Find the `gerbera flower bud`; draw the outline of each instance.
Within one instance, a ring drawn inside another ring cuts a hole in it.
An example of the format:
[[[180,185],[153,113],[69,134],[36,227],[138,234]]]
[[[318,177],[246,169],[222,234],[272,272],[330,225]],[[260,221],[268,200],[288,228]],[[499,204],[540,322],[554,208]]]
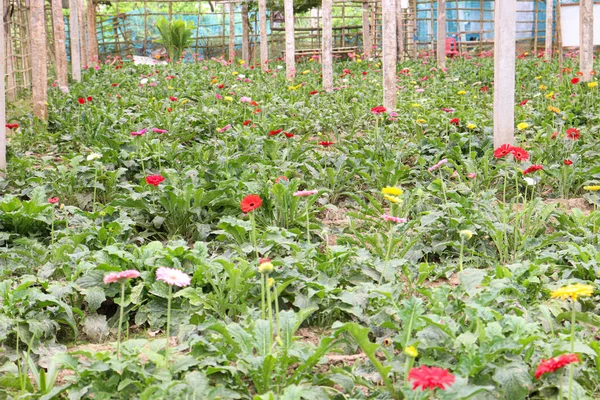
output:
[[[273,264],[270,262],[263,262],[265,263],[261,263],[258,268],[258,272],[262,274],[269,274],[273,272],[274,268]]]

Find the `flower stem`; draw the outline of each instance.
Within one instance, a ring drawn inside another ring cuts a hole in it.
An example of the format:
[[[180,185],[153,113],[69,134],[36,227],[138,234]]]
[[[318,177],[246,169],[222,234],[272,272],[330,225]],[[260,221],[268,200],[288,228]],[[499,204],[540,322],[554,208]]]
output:
[[[269,352],[273,351],[272,350],[273,344],[273,324],[272,305],[271,292],[269,286],[268,288],[269,273],[265,274],[265,283],[267,287],[267,293],[266,291],[267,296],[268,316],[270,332],[270,337],[269,335],[270,343]]]
[[[575,345],[575,330],[576,312],[575,301],[573,298],[572,303],[571,328],[571,353],[574,353]],[[573,374],[574,376],[574,365],[572,362],[569,367],[569,382],[568,399],[571,400],[572,398]]]
[[[250,219],[252,228],[252,237],[253,245],[255,253],[255,257],[258,263],[259,260],[257,244],[256,231],[256,223],[254,214],[251,211],[250,215]]]
[[[264,274],[261,273],[260,277],[261,281],[261,316],[263,320],[266,319],[266,303],[265,282],[265,278]]]
[[[95,168],[94,181],[93,201],[92,209],[92,213],[95,213],[96,209],[97,188],[97,183],[98,173],[97,168]]]
[[[165,361],[168,368],[169,365],[169,351],[170,329],[171,308],[172,290],[172,286],[168,284],[169,288],[168,294],[167,313],[167,317],[166,338],[167,340],[165,350]]]
[[[461,234],[460,256],[459,257],[459,271],[463,272],[463,263],[464,245],[464,238]]]
[[[275,284],[273,284],[273,289],[274,301],[275,309],[276,325],[276,329],[277,337],[280,338],[281,336],[281,326],[279,312],[278,300],[278,296],[277,289]]]
[[[310,224],[309,207],[309,203],[307,199],[306,204],[306,228],[307,244],[310,244]]]
[[[388,246],[385,257],[383,270],[382,271],[379,282],[379,285],[381,285],[384,279],[384,275],[387,269],[388,264],[391,253],[392,246],[393,240],[393,230],[394,226],[391,222],[390,225],[390,229],[388,235]]]
[[[122,324],[124,308],[125,294],[125,281],[124,279],[120,281],[121,287],[121,299],[119,317],[118,329],[117,344],[117,358],[120,359],[120,354],[121,336]]]

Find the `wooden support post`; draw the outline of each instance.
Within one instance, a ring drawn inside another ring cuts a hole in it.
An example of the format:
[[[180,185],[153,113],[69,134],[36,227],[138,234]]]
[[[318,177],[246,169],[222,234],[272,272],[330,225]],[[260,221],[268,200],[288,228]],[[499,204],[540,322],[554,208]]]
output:
[[[363,10],[362,13],[362,29],[363,47],[363,51],[364,57],[371,57],[371,53],[372,45],[370,32],[371,32],[369,16],[370,12],[370,8],[368,3],[364,2],[362,5]]]
[[[495,149],[503,144],[514,144],[515,98],[515,90],[516,72],[515,68],[516,40],[516,0],[495,1],[494,74],[494,144]]]
[[[69,29],[70,41],[70,56],[72,71],[72,79],[80,83],[81,79],[81,58],[79,30],[78,5],[78,0],[69,0],[70,8],[70,25]]]
[[[231,3],[228,4],[229,10],[229,61],[234,62],[236,53],[235,52],[235,4]]]
[[[250,63],[250,54],[249,25],[248,6],[246,2],[242,3],[242,58],[246,63]]]
[[[402,5],[402,0],[397,0],[397,8],[396,12],[397,26],[397,59],[399,62],[403,60],[404,50],[405,52],[404,33],[403,10]]]
[[[397,100],[396,85],[397,49],[397,41],[396,0],[382,0],[382,40],[383,74],[383,105],[387,110],[392,111],[396,109]]]
[[[260,52],[261,68],[264,70],[268,70],[268,60],[269,56],[268,51],[267,26],[266,0],[258,0],[259,15],[260,33]]]
[[[7,168],[6,157],[6,117],[5,80],[0,78],[0,176],[5,176],[6,166]],[[6,29],[4,21],[4,18],[0,19],[2,23],[0,30],[0,76],[5,77],[5,65],[4,61],[6,58]],[[0,16],[5,16],[5,4],[3,0],[0,0]]]
[[[60,90],[66,93],[69,91],[68,86],[68,63],[66,51],[66,40],[64,22],[62,10],[62,0],[52,0],[53,36],[55,55],[55,67],[58,86]]]
[[[327,92],[333,92],[333,57],[332,50],[333,52],[332,25],[332,0],[322,0],[322,48],[321,61],[322,71],[323,89]]]
[[[81,60],[81,66],[88,66],[88,59],[87,48],[85,16],[86,13],[84,0],[79,0],[78,7],[79,28],[80,38]]]
[[[295,34],[294,17],[293,0],[284,0],[285,26],[285,49],[286,75],[287,79],[292,80],[295,78],[296,71],[295,66]]]
[[[584,73],[582,79],[585,83],[591,81],[592,77],[591,73],[593,70],[593,57],[594,17],[594,0],[580,0],[580,71]]]
[[[98,48],[97,33],[96,16],[97,18],[96,9],[97,5],[95,0],[88,0],[87,11],[87,39],[88,61],[88,65],[92,65],[98,61]],[[144,44],[145,47],[145,41]]]
[[[534,46],[533,51],[536,56],[537,56],[538,52],[538,46],[539,24],[539,1],[541,0],[535,0],[534,19]],[[548,2],[548,0],[545,1]]]
[[[446,4],[446,0],[438,0],[437,5],[438,5],[437,28],[437,62],[439,68],[445,68],[446,66]]]
[[[44,0],[30,0],[30,25],[32,53],[32,98],[34,115],[41,120],[47,119],[47,66],[46,33]],[[4,91],[1,95],[4,96]]]
[[[546,22],[545,45],[545,60],[552,60],[553,38],[553,26],[554,16],[553,18],[554,9],[553,4],[554,0],[546,0]],[[557,30],[558,28],[558,22],[557,20]]]
[[[559,63],[559,69],[561,81],[563,76],[562,71],[564,59],[563,58],[563,53],[562,49],[563,45],[562,36],[561,6],[560,0],[556,5],[556,26],[557,24],[556,32],[556,47],[558,55]]]

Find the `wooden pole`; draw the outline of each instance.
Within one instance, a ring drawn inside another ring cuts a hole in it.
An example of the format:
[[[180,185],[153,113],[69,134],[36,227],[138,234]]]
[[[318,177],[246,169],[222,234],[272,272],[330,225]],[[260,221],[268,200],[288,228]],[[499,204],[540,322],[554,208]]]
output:
[[[593,70],[593,57],[594,13],[593,9],[594,5],[594,0],[581,0],[580,3],[580,70],[583,74],[582,80],[585,82],[591,81],[592,77],[591,73]]]
[[[546,0],[546,22],[545,45],[545,59],[549,61],[552,59],[553,39],[553,23],[554,19],[553,17],[554,9],[553,4],[554,0]],[[558,28],[558,22],[557,20],[557,30]]]
[[[62,0],[52,0],[53,36],[55,55],[55,67],[59,89],[66,93],[69,91],[68,84],[68,61],[66,51],[66,40],[63,15],[62,10]]]
[[[250,56],[249,25],[248,6],[245,1],[242,5],[242,58],[246,63],[250,63]]]
[[[538,52],[538,46],[539,24],[539,1],[541,0],[535,0],[534,21],[534,46],[533,51],[536,56]],[[546,0],[548,4],[549,0]]]
[[[404,37],[404,30],[403,15],[402,2],[401,0],[397,0],[397,8],[396,12],[397,26],[397,59],[399,62],[403,60],[404,50],[405,50]]]
[[[285,57],[286,67],[286,75],[287,79],[292,80],[295,78],[296,71],[295,66],[295,34],[293,0],[284,0],[285,26],[285,48],[286,53]]]
[[[363,10],[362,13],[362,27],[363,47],[363,51],[364,57],[371,57],[371,53],[372,45],[370,32],[371,32],[369,16],[370,13],[369,4],[365,2],[362,5]]]
[[[267,26],[266,1],[267,0],[258,0],[259,17],[260,31],[260,54],[261,66],[264,70],[268,70],[268,49]]]
[[[88,0],[87,13],[87,39],[88,61],[88,65],[92,65],[98,61],[98,43],[97,39],[96,10],[97,5],[95,0]],[[144,40],[144,48],[146,42]]]
[[[438,0],[438,4],[437,29],[437,60],[439,68],[445,68],[446,66],[446,4],[446,0]]]
[[[228,4],[229,12],[229,59],[231,62],[235,61],[235,54],[236,56],[235,49],[235,5],[231,3]]]
[[[86,13],[84,0],[79,0],[78,9],[79,26],[80,38],[81,60],[81,66],[88,66],[87,44],[86,37],[86,32],[85,15]]]
[[[322,0],[322,53],[321,57],[322,71],[323,89],[327,92],[333,92],[333,56],[332,51],[333,51],[332,28],[332,0]]]
[[[5,176],[6,166],[7,168],[6,157],[6,117],[5,80],[0,78],[0,176]],[[1,18],[2,26],[0,30],[0,77],[5,77],[5,65],[4,61],[6,57],[6,28],[4,24],[4,18]],[[0,15],[5,16],[5,4],[3,0],[0,0]]]
[[[516,0],[495,1],[495,18],[494,61],[494,144],[496,148],[504,144],[514,144],[514,129],[515,113],[514,108],[516,71],[515,67],[516,41]]]
[[[396,109],[397,100],[396,85],[397,49],[396,0],[382,0],[382,34],[383,80],[383,105],[387,110],[392,111]]]
[[[69,32],[70,38],[70,56],[73,80],[80,82],[81,80],[81,58],[79,30],[78,7],[78,0],[69,0],[70,6],[70,28]]]
[[[47,66],[46,33],[44,0],[30,0],[30,25],[32,53],[32,98],[34,115],[41,120],[47,119]],[[5,96],[3,91],[2,96]]]
[[[562,33],[561,8],[561,4],[559,0],[556,5],[556,22],[557,26],[556,31],[556,46],[558,55],[559,63],[559,69],[561,81],[563,76],[562,74],[563,62],[564,62],[563,55],[562,46],[563,48]]]

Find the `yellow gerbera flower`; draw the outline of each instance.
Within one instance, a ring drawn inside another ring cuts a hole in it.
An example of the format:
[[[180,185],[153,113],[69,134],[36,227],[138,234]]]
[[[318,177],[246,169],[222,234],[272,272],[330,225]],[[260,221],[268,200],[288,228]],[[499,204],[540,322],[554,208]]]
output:
[[[593,185],[591,186],[584,186],[584,190],[593,191],[599,191],[600,189],[600,185]]]
[[[544,85],[540,85],[539,89],[540,88],[542,90],[546,90],[547,88],[548,87]]]
[[[535,80],[539,80],[542,79],[542,76],[537,76],[536,75]]]
[[[211,82],[211,84],[215,84],[219,83],[218,79],[212,79]]]
[[[239,61],[238,59],[238,61],[240,65],[244,65],[245,63],[245,61],[240,59]]]
[[[565,299],[569,298],[575,301],[580,297],[590,296],[593,294],[594,288],[592,285],[586,285],[578,283],[577,284],[569,285],[551,292],[551,297]]]
[[[311,72],[310,70],[306,70],[301,73],[304,75],[305,75]]]
[[[384,195],[384,198],[389,201],[393,203],[399,204],[402,203],[402,199],[398,197],[388,195]]]
[[[233,101],[233,98],[229,96],[226,96],[223,98],[227,101]]]
[[[561,110],[557,107],[552,106],[548,106],[548,111],[554,112],[555,113],[560,114]]]
[[[233,70],[232,75],[234,75],[234,76],[239,74],[239,72],[238,71],[234,71]]]
[[[183,99],[181,102],[181,104],[185,104],[190,101],[189,100],[189,99]]]
[[[470,124],[467,124],[467,128],[470,129],[475,129],[478,127],[474,124],[472,123],[468,123]]]
[[[460,95],[465,95],[466,93],[466,91],[462,90],[460,91],[458,91],[457,94]]]
[[[410,346],[406,348],[405,348],[404,352],[409,356],[413,358],[415,358],[418,356],[418,352],[416,348],[414,346]]]
[[[596,81],[592,82],[589,82],[588,85],[589,88],[594,88],[598,86],[598,82]]]
[[[529,128],[529,124],[524,122],[517,124],[517,128],[520,130],[523,130]]]
[[[421,107],[421,105],[417,103],[413,103],[412,106],[413,108],[417,108]]]
[[[381,190],[382,194],[387,195],[395,196],[399,196],[403,194],[403,190],[399,188],[395,187],[386,187]]]
[[[549,93],[544,96],[548,99],[550,99],[554,96],[554,92],[549,92]]]
[[[424,119],[418,119],[417,118],[416,123],[422,124],[426,124],[428,122]]]

